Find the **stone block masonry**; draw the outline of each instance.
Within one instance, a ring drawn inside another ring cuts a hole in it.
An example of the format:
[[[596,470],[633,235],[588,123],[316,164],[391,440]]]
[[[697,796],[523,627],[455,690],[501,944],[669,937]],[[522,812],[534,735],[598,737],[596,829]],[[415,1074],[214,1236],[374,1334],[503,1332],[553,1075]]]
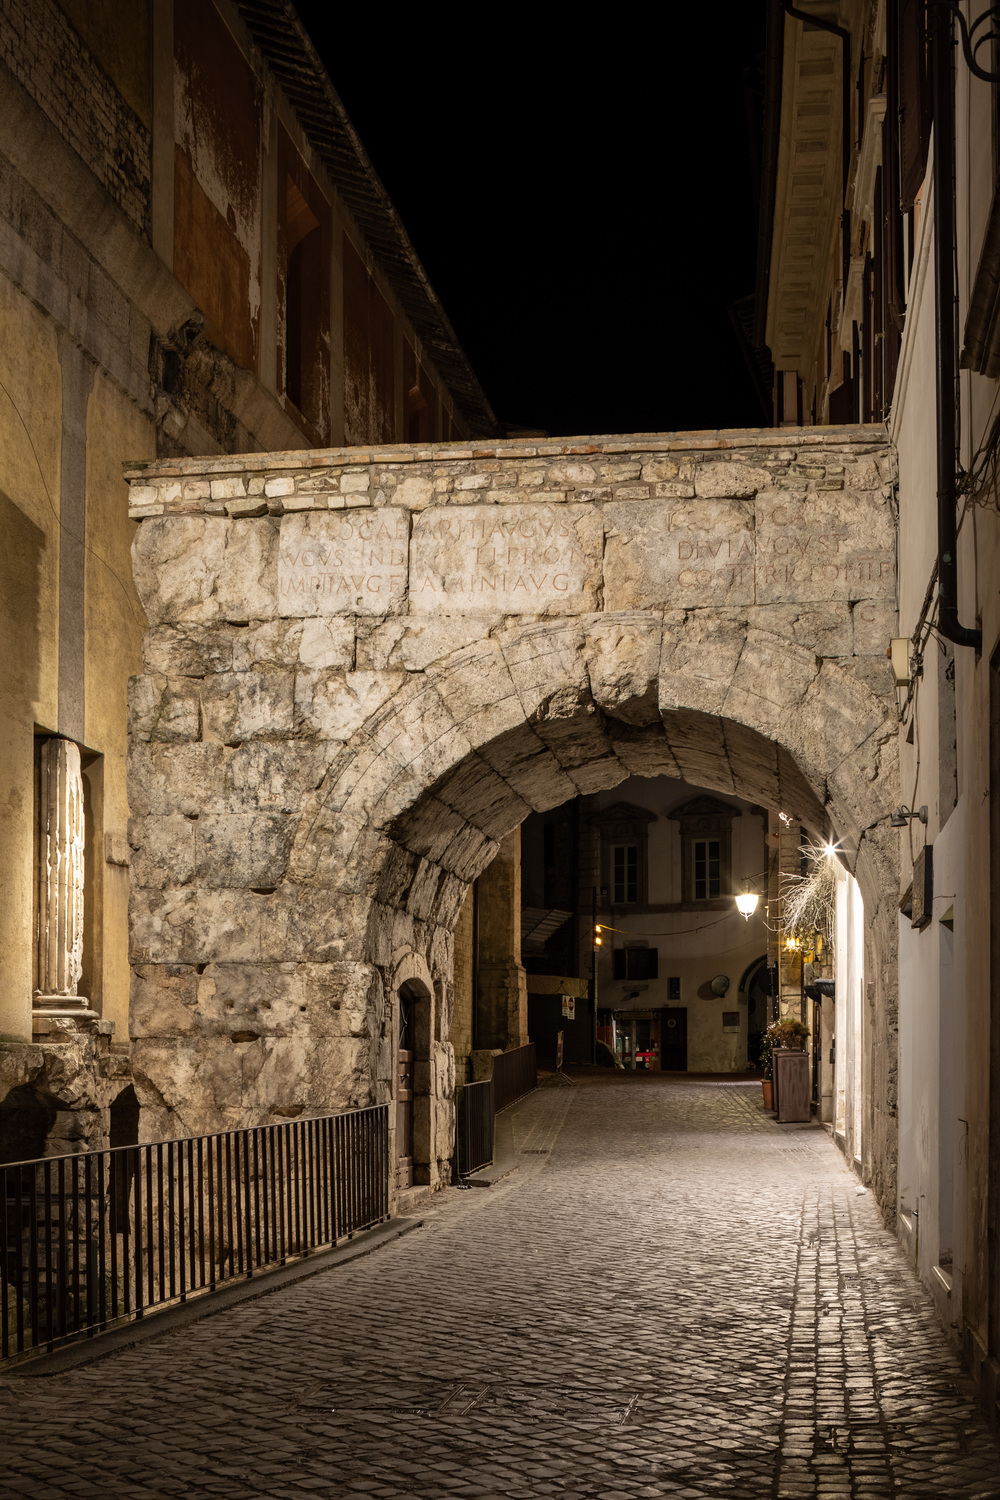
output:
[[[58,5],[51,0],[0,0],[0,58],[73,148],[136,227],[146,233],[149,227],[151,180],[151,139],[149,130],[111,82]]]
[[[422,997],[415,1075],[432,1138],[416,1180],[434,1185],[447,1176],[451,1145],[453,927],[466,890],[526,815],[638,775],[669,775],[775,807],[843,840],[865,894],[876,999],[872,1043],[885,1059],[886,1100],[877,1105],[868,1168],[887,1208],[894,1198],[895,848],[885,823],[896,794],[895,699],[884,649],[894,630],[894,463],[882,428],[813,429],[268,454],[130,465],[135,580],[149,621],[143,675],[132,683],[130,768],[134,1065],[150,1133],[185,1134],[392,1098],[397,997],[403,981]]]

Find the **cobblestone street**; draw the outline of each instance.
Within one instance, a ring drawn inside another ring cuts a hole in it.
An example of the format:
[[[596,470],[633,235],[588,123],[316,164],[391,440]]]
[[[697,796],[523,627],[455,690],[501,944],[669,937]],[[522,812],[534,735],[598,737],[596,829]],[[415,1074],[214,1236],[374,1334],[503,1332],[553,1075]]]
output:
[[[931,1308],[873,1207],[821,1128],[778,1126],[762,1111],[760,1086],[620,1076],[540,1090],[514,1111],[518,1171],[488,1191],[449,1191],[417,1231],[371,1255],[75,1370],[45,1378],[5,1377],[3,1496],[226,1497],[454,1496],[749,1497],[835,1496],[976,1497],[1000,1495],[1000,1460]]]

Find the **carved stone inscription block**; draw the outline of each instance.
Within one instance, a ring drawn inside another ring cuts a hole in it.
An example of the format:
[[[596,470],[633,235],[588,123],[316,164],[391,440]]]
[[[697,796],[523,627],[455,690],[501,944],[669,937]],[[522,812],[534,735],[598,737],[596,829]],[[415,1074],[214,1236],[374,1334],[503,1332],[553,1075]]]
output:
[[[374,508],[340,513],[295,513],[284,516],[281,523],[278,574],[279,615],[296,617],[346,614],[383,615],[405,597],[407,578],[408,513],[397,508]]]
[[[602,521],[598,508],[592,504],[536,505],[526,503],[506,506],[486,505],[429,509],[414,517],[410,567],[410,607],[412,612],[475,612],[557,615],[596,611],[601,573]]]
[[[867,492],[820,492],[802,495],[771,489],[750,500],[689,500],[677,502],[617,502],[606,507],[608,530],[605,564],[605,608],[615,611],[649,608],[681,608],[892,600],[895,587],[893,525],[888,503]]]
[[[756,599],[759,604],[893,599],[895,594],[894,526],[889,504],[878,494],[859,491],[829,491],[803,495],[763,493],[756,499]]]
[[[616,502],[605,508],[608,531],[605,565],[606,609],[617,611],[656,607],[677,608],[750,605],[754,603],[754,505],[752,500],[702,499],[665,503],[634,501]]]

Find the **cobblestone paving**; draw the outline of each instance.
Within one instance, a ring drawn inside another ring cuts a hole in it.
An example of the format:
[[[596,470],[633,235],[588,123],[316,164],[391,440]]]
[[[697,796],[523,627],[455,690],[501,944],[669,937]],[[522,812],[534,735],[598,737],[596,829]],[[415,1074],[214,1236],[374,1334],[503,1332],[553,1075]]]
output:
[[[759,1085],[627,1078],[541,1090],[517,1110],[514,1128],[521,1170],[492,1190],[447,1193],[419,1231],[368,1257],[60,1376],[2,1382],[4,1441],[0,1493],[6,1497],[295,1497],[398,1497],[703,1497],[991,1497],[1000,1495],[1000,1458],[923,1293],[865,1195],[820,1128],[778,1126],[761,1110]]]

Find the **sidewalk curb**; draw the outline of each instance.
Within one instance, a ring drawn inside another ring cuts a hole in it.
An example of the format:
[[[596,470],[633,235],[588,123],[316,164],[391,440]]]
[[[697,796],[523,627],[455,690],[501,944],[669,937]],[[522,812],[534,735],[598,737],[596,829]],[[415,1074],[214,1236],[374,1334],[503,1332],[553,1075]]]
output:
[[[0,1378],[43,1378],[57,1375],[110,1356],[251,1300],[257,1300],[284,1288],[369,1255],[423,1226],[423,1219],[394,1219],[360,1234],[347,1243],[289,1265],[199,1296],[193,1301],[150,1313],[143,1319],[95,1336],[91,1339],[0,1369]]]

